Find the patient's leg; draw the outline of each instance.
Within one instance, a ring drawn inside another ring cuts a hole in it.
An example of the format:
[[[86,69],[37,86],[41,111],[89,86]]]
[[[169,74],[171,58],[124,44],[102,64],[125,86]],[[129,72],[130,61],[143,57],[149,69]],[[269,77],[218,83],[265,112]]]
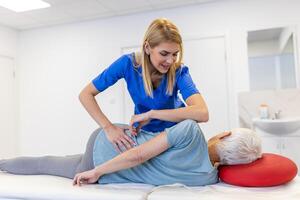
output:
[[[54,156],[32,157],[19,157],[11,159],[3,160],[0,161],[0,168],[2,171],[6,171],[10,173],[16,174],[35,175],[43,174],[60,176],[69,178],[73,178],[76,169],[78,165],[81,161],[82,155],[73,155],[71,156]]]
[[[15,174],[35,175],[42,174],[52,175],[65,177],[69,178],[73,178],[76,173],[92,169],[94,168],[93,161],[93,147],[95,139],[100,130],[101,129],[96,129],[90,137],[86,147],[86,152],[83,154],[74,155],[66,156],[54,156],[32,157],[16,157],[18,158],[0,160],[0,170]]]

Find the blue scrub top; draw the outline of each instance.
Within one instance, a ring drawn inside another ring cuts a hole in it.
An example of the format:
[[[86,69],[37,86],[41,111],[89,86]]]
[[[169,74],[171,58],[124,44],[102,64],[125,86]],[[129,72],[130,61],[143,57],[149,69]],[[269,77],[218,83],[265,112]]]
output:
[[[162,80],[160,84],[157,88],[153,90],[153,98],[148,96],[147,95],[144,87],[142,75],[142,66],[134,66],[134,53],[131,54],[126,54],[122,56],[113,63],[94,79],[92,81],[93,84],[99,92],[102,92],[109,87],[118,81],[119,79],[124,78],[127,84],[127,88],[135,106],[134,111],[135,114],[139,114],[144,113],[151,110],[175,109],[185,106],[178,96],[178,92],[180,92],[184,100],[184,101],[190,96],[199,92],[196,87],[191,77],[187,66],[181,65],[176,71],[176,75],[174,87],[172,95],[166,94],[167,86],[167,77],[165,73]],[[153,119],[150,123],[142,127],[143,130],[153,132],[159,132],[176,124],[175,122],[164,121],[157,119]]]

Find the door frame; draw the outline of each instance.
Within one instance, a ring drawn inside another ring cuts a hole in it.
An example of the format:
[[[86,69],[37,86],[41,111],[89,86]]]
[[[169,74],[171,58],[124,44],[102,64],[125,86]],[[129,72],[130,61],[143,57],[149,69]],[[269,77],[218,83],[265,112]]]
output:
[[[13,131],[13,133],[16,138],[14,149],[14,153],[16,157],[19,153],[19,146],[20,142],[19,131],[19,110],[19,106],[18,101],[19,103],[18,86],[18,81],[16,71],[16,60],[14,57],[1,54],[0,55],[0,59],[2,58],[10,60],[12,63],[12,67],[13,75],[12,73],[13,79],[13,101],[13,120],[15,125]]]

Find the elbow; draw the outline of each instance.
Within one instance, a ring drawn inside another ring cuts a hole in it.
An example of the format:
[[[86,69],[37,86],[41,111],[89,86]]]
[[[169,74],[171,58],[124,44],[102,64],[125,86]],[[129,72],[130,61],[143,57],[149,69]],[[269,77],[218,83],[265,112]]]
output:
[[[82,90],[78,96],[79,101],[82,103],[83,103],[84,98],[85,94],[84,90]]]
[[[207,109],[202,110],[201,108],[200,111],[198,113],[198,120],[196,121],[201,122],[208,122],[209,120],[209,113]]]
[[[97,94],[95,94],[90,90],[88,86],[86,87],[82,90],[78,96],[79,100],[81,103],[85,102],[85,100],[91,98],[89,97],[93,97]]]
[[[82,92],[84,91],[81,91],[78,96],[78,98],[81,102],[82,99],[82,94],[83,96]]]
[[[207,110],[203,115],[203,120],[201,121],[205,122],[208,122],[209,120],[209,114]]]

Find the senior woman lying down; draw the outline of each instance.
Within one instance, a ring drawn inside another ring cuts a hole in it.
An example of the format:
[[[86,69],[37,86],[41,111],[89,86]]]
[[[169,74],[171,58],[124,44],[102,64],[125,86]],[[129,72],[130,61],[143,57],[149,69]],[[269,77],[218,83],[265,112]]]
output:
[[[181,183],[190,186],[197,186],[218,183],[218,177],[217,168],[218,164],[234,164],[249,163],[255,160],[261,156],[261,140],[252,130],[239,128],[235,129],[230,132],[223,132],[211,138],[206,142],[203,134],[197,123],[192,120],[184,120],[176,125],[156,135],[150,134],[147,132],[133,136],[128,132],[127,133],[136,143],[135,147],[120,154],[115,150],[113,146],[107,139],[102,129],[99,129],[92,134],[87,144],[86,152],[84,154],[60,157],[54,156],[32,157],[20,157],[12,159],[0,160],[0,170],[15,174],[26,174],[30,175],[39,174],[45,174],[65,177],[73,179],[73,184],[77,185],[95,183],[103,184],[110,183],[126,183],[131,182],[158,185],[177,183]]]

